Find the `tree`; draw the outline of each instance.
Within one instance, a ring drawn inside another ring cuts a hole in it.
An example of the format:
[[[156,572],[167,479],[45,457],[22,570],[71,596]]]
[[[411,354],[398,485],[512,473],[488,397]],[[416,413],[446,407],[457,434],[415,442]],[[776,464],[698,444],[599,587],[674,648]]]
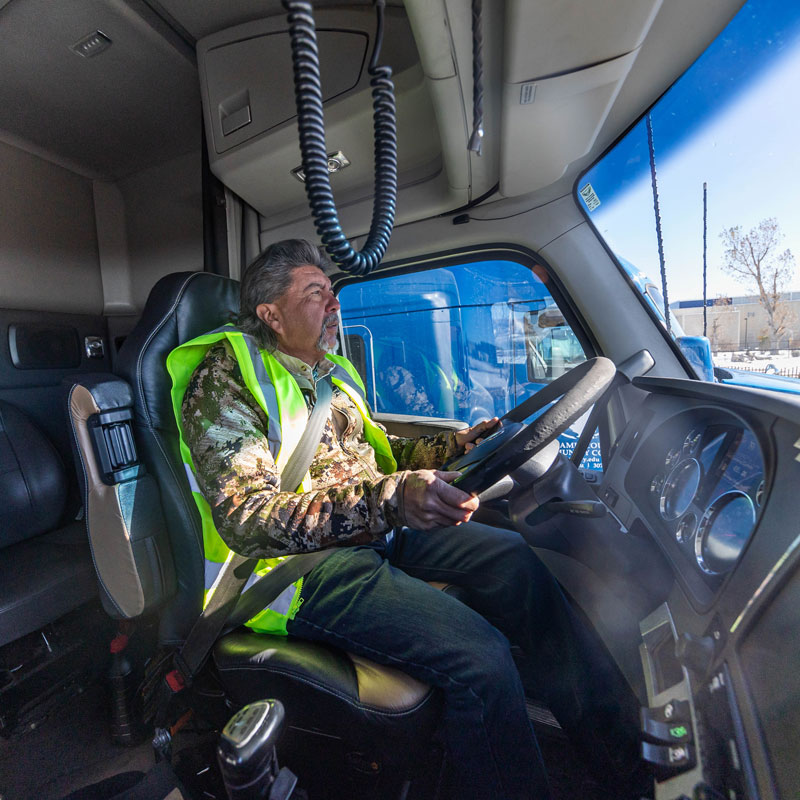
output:
[[[713,351],[718,351],[724,349],[730,349],[733,345],[733,341],[731,335],[731,324],[730,320],[732,311],[731,298],[719,296],[714,300],[711,312],[709,338]]]
[[[788,248],[779,253],[779,248],[784,237],[775,218],[766,218],[745,234],[740,225],[724,230],[720,235],[725,248],[723,270],[741,283],[755,290],[766,313],[770,335],[775,342],[787,332],[792,318],[791,308],[783,298],[785,288],[796,272],[795,258]]]

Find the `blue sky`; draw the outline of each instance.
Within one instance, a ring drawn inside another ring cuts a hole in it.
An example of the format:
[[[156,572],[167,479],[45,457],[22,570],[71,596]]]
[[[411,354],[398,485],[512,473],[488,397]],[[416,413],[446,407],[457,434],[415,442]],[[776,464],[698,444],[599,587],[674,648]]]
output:
[[[800,218],[796,185],[800,169],[799,103],[800,87],[800,3],[774,0],[751,0],[695,65],[683,76],[652,110],[655,151],[670,301],[702,297],[702,208],[703,182],[708,183],[708,297],[746,294],[748,289],[722,273],[723,249],[719,234],[724,229],[738,224],[747,230],[766,217],[776,217],[784,234],[783,247],[789,247],[800,262]],[[630,133],[579,181],[579,188],[590,182],[601,203],[589,216],[614,251],[630,260],[660,284],[645,124],[641,120]],[[789,288],[800,289],[800,271]]]

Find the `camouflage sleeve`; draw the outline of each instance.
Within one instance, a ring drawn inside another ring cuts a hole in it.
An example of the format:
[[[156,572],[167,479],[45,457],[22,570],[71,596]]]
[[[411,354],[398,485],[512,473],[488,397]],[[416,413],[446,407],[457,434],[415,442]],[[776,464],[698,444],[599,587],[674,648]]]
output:
[[[463,453],[463,449],[456,444],[454,432],[450,431],[443,431],[432,436],[423,436],[415,438],[409,438],[393,436],[388,436],[393,454],[400,470],[439,469],[447,461]]]
[[[182,415],[184,438],[191,453],[199,486],[210,505],[217,530],[227,545],[238,554],[254,557],[270,557],[317,550],[334,545],[350,545],[368,542],[399,524],[399,486],[404,476],[397,472],[374,481],[368,480],[301,493],[279,491],[279,477],[266,437],[267,417],[244,385],[238,365],[225,346],[219,345],[211,349],[192,377],[183,400]]]

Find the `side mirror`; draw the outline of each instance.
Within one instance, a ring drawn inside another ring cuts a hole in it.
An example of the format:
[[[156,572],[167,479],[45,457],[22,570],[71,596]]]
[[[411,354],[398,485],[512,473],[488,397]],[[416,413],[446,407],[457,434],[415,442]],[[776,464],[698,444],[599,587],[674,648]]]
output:
[[[710,341],[706,336],[683,336],[676,339],[679,348],[695,371],[698,377],[704,381],[715,382],[714,369]]]
[[[550,307],[543,310],[538,313],[538,324],[540,328],[552,328],[567,325],[566,321],[561,311],[556,307]]]

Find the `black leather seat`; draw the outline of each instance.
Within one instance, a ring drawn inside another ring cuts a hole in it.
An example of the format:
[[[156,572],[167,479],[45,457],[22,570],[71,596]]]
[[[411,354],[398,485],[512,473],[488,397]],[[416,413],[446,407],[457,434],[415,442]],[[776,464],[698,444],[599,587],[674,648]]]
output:
[[[97,594],[97,585],[83,522],[74,522],[60,527],[67,495],[67,482],[64,467],[54,447],[25,414],[11,404],[0,401],[0,565],[0,646],[33,632],[82,605]]]
[[[213,649],[213,661],[228,696],[236,706],[265,697],[276,697],[285,703],[289,727],[307,738],[318,734],[317,749],[337,753],[339,762],[358,752],[356,769],[400,769],[427,747],[439,715],[440,694],[395,670],[384,668],[334,649],[286,637],[270,637],[239,629],[222,638]],[[177,345],[233,319],[238,309],[238,282],[208,273],[177,273],[161,279],[152,290],[141,319],[120,352],[117,371],[133,388],[135,427],[140,456],[158,482],[173,552],[178,592],[162,612],[161,640],[171,643],[182,642],[201,610],[204,562],[200,519],[184,474],[170,393],[171,381],[165,367],[167,354]],[[303,749],[307,756],[314,743],[307,743]]]

